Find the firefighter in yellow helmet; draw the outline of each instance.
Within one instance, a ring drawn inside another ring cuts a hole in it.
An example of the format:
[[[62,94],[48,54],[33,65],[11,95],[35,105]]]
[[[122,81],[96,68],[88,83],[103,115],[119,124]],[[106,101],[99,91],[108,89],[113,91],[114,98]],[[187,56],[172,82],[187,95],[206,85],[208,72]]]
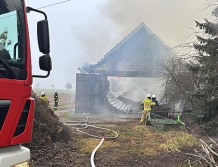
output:
[[[49,106],[49,101],[44,91],[42,91],[41,94],[40,98],[48,103]]]
[[[147,96],[142,102],[143,111],[142,114],[140,122],[141,125],[144,121],[145,125],[146,125],[148,119],[150,119],[150,116],[151,106],[154,106],[155,104],[153,101],[152,103],[151,96],[150,94],[147,94]]]

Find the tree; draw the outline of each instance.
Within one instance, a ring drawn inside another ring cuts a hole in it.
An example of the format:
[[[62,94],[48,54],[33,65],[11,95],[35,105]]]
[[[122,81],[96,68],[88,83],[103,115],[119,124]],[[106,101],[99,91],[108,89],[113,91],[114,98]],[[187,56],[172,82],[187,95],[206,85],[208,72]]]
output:
[[[11,42],[13,41],[9,40],[8,39],[8,31],[7,28],[4,32],[0,33],[0,46],[4,48],[5,48],[10,45],[11,45]]]
[[[200,116],[201,120],[202,121],[206,123],[210,121],[216,114],[217,116],[218,104],[218,48],[218,24],[207,20],[206,18],[204,23],[201,23],[197,21],[195,21],[196,25],[200,30],[202,34],[196,36],[198,42],[194,45],[194,49],[196,49],[198,53],[198,57],[197,55],[196,58],[199,64],[199,68],[198,69],[194,69],[192,65],[190,65],[190,69],[192,73],[196,78],[197,83],[196,85],[196,89],[192,92],[190,92],[190,96],[194,99],[198,99],[201,103],[201,108],[196,112],[196,116]],[[215,16],[217,16],[216,12],[218,8],[217,8],[211,13]]]
[[[218,114],[218,48],[218,23],[213,21],[208,21],[206,18],[204,23],[202,23],[195,21],[197,29],[199,28],[195,35],[197,40],[187,43],[182,44],[176,48],[172,48],[173,50],[173,54],[178,56],[170,56],[166,61],[161,63],[162,69],[162,75],[165,82],[164,85],[168,100],[180,100],[178,99],[189,101],[192,105],[193,110],[192,114],[196,120],[198,120],[202,127],[205,132],[209,132],[208,129],[213,129],[218,126],[217,118]],[[211,13],[217,17],[218,15],[218,7]]]
[[[194,90],[194,82],[192,76],[187,65],[187,64],[184,59],[178,56],[174,55],[170,55],[163,60],[162,59],[161,66],[161,72],[162,78],[164,81],[163,83],[164,91],[163,93],[166,99],[166,104],[172,104],[181,100],[187,101],[191,102],[191,100],[189,96],[188,97],[189,92]]]
[[[33,86],[37,89],[41,86],[39,85],[41,84],[37,83]]]
[[[72,84],[71,83],[67,83],[65,87],[66,87],[67,91],[68,90],[72,89]]]

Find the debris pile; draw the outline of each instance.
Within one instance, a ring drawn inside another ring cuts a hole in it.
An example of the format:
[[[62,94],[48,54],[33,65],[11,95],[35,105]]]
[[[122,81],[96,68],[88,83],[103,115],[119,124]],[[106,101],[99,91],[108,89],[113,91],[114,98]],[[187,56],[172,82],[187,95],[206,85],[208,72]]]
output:
[[[59,118],[55,115],[53,110],[49,108],[46,102],[35,96],[35,108],[34,117],[33,132],[31,141],[22,145],[28,147],[31,151],[31,158],[33,162],[34,167],[37,166],[44,166],[42,167],[50,166],[48,167],[57,166],[66,166],[74,162],[71,162],[70,153],[78,151],[72,138],[72,130],[68,127],[59,122]]]
[[[199,166],[217,167],[218,165],[218,145],[217,141],[216,141],[211,138],[207,138],[210,140],[206,143],[204,140],[200,139],[199,138],[201,145],[201,150],[194,150],[195,152],[194,154],[188,153],[186,154],[190,156],[182,165],[182,167],[185,166]]]

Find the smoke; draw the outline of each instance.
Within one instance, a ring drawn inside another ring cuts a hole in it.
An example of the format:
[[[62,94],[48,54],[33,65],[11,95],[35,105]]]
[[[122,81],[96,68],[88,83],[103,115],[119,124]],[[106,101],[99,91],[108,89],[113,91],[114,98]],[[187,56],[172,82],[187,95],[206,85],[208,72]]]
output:
[[[96,13],[91,16],[88,20],[81,25],[75,25],[72,27],[74,38],[79,44],[80,49],[82,52],[80,55],[80,61],[86,63],[95,64],[101,59],[133,30],[140,24],[144,22],[145,25],[151,29],[152,33],[156,34],[166,45],[171,46],[177,45],[185,40],[190,34],[194,34],[192,28],[196,26],[194,20],[200,21],[211,16],[211,11],[207,9],[208,5],[208,1],[202,0],[195,0],[191,1],[187,0],[182,1],[168,0],[163,1],[155,0],[150,1],[148,0],[108,0],[103,3],[100,3],[97,7]]]
[[[203,19],[211,16],[211,11],[206,9],[209,1],[201,0],[195,0],[191,1],[187,0],[182,1],[168,0],[163,1],[155,0],[150,1],[148,0],[109,0],[100,6],[99,7],[99,11],[105,20],[101,20],[104,25],[100,27],[100,25],[94,23],[92,27],[87,27],[84,34],[84,28],[82,36],[80,32],[78,35],[78,39],[83,43],[85,54],[87,54],[87,62],[92,63],[99,60],[129,34],[133,30],[140,24],[143,22],[146,26],[150,28],[152,33],[156,34],[165,44],[172,47],[181,43],[189,37],[193,33],[193,29],[195,26],[194,20],[203,21]],[[154,79],[138,78],[133,78],[120,81],[111,80],[111,89],[135,101],[140,101],[145,98],[147,93],[156,94],[157,97],[162,95],[159,87],[161,84]]]
[[[123,96],[136,102],[141,101],[145,98],[147,94],[155,94],[158,99],[159,100],[162,95],[162,87],[161,89],[162,82],[157,78],[136,78],[118,77],[108,77],[108,79],[110,82],[110,90],[115,92]]]
[[[91,1],[83,0],[69,2],[43,9],[47,13],[49,20],[51,49],[51,53],[53,65],[53,69],[48,79],[42,79],[34,78],[34,83],[40,83],[41,86],[51,87],[52,83],[57,88],[65,88],[66,83],[73,83],[75,86],[75,73],[79,72],[77,67],[82,67],[86,63],[94,64],[102,58],[134,29],[143,21],[162,41],[169,46],[174,46],[189,36],[193,31],[187,28],[195,28],[194,20],[200,21],[204,18],[208,18],[212,15],[210,9],[204,10],[208,5],[207,0],[185,0],[181,1],[171,0],[115,0],[95,0]],[[38,55],[41,55],[38,50],[36,35],[36,22],[41,19],[41,15],[30,13],[28,17],[30,32],[32,57],[34,74],[42,74],[38,67]],[[39,7],[45,6],[54,2],[50,0],[42,1],[39,5],[38,1],[28,0],[26,2],[28,6]]]
[[[93,64],[95,63],[106,54],[106,51],[111,49],[111,45],[107,45],[110,43],[111,43],[111,36],[113,36],[110,31],[107,31],[105,27],[100,27],[103,25],[99,25],[96,21],[96,24],[82,28],[76,27],[72,28],[74,29],[75,38],[81,45],[81,49],[82,47],[84,57],[82,58],[88,63]]]
[[[182,1],[168,0],[163,1],[157,0],[151,0],[153,1],[145,0],[110,0],[101,8],[101,13],[113,21],[113,23],[121,27],[120,38],[125,36],[142,22],[144,22],[152,31],[154,33],[164,41],[168,46],[172,46],[177,45],[179,41],[183,41],[193,32],[187,29],[195,27],[194,20],[202,20],[205,16],[210,17],[211,15],[211,11],[206,9],[208,6],[209,1],[201,0],[195,0],[191,1],[187,0]]]

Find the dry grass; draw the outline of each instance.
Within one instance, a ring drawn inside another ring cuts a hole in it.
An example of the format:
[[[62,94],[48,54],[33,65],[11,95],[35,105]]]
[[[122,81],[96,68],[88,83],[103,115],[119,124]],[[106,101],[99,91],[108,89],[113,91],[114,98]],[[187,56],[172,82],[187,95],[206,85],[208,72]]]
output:
[[[79,144],[81,149],[80,150],[82,153],[91,154],[92,152],[100,142],[101,140],[102,139],[92,138],[84,138],[80,140],[77,144]],[[98,150],[98,152],[101,152],[103,149],[108,148],[113,148],[118,147],[121,145],[114,140],[105,140],[101,146]]]
[[[104,141],[98,151],[102,151],[105,149],[111,148],[116,149],[120,149],[121,153],[129,152],[133,153],[149,155],[154,155],[160,152],[166,151],[175,152],[180,152],[180,148],[194,146],[198,144],[198,140],[193,136],[187,132],[175,130],[161,131],[156,130],[153,126],[140,126],[133,123],[126,126],[122,126],[122,124],[113,127],[113,130],[120,134],[116,140],[108,140]],[[96,146],[100,143],[100,139],[90,138],[91,137],[86,137],[82,139],[77,143],[81,149],[80,151],[84,153],[91,153]],[[93,131],[92,129],[92,133],[96,133]]]

